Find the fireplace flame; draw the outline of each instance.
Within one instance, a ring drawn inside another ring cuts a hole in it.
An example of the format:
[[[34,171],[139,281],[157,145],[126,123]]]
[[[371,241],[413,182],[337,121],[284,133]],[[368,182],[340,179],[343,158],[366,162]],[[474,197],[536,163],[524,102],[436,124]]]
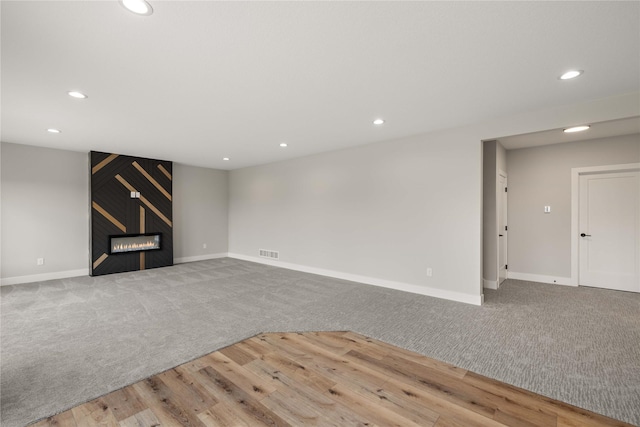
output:
[[[157,243],[153,241],[146,241],[148,242],[141,243],[119,244],[114,244],[112,251],[115,252],[122,252],[139,250],[159,248],[158,247]]]

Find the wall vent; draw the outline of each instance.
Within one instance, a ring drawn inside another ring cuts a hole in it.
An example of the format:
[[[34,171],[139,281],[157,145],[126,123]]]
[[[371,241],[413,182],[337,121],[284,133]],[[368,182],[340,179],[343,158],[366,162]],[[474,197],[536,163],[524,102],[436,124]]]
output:
[[[259,249],[259,256],[261,257],[273,259],[279,259],[279,252],[270,250]]]

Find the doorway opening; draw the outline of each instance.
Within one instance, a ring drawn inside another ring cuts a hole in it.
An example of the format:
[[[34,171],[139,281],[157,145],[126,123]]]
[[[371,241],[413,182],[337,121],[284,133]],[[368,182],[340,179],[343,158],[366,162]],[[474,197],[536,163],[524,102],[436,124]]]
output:
[[[590,128],[582,134],[563,132],[563,127],[527,134],[501,137],[483,142],[483,266],[482,288],[497,289],[505,279],[572,286],[594,286],[611,289],[640,292],[640,184],[637,176],[626,172],[640,173],[640,116],[590,124]],[[584,192],[593,193],[592,197],[580,196],[580,181]],[[606,278],[600,277],[605,273],[613,276]],[[593,227],[598,227],[597,239]],[[617,275],[625,278],[611,279]],[[587,204],[581,208],[581,201]]]

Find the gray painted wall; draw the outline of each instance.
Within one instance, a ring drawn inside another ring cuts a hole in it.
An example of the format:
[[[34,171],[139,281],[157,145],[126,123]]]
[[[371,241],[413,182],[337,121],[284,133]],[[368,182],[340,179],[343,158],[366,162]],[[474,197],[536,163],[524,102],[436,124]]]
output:
[[[178,262],[185,258],[200,257],[212,254],[228,253],[228,172],[226,171],[197,167],[173,163],[173,186],[174,244],[174,259]],[[203,244],[207,244],[207,248],[203,248]]]
[[[89,262],[89,192],[88,185],[89,163],[88,154],[7,143],[2,143],[1,169],[2,229],[2,278],[87,269]],[[45,258],[45,264],[41,266],[36,265],[36,258]]]
[[[258,167],[235,170],[230,172],[230,230],[229,253],[256,257],[260,248],[280,251],[280,261],[332,271],[470,294],[469,283],[478,296],[480,277],[480,141],[450,133],[440,138],[436,135],[422,136],[326,153]],[[427,277],[426,270],[433,267],[433,277]],[[466,268],[460,268],[460,262],[464,262]]]
[[[501,170],[502,171],[507,172],[507,153],[505,149],[499,141],[497,141],[496,146],[496,166],[497,170]]]
[[[6,143],[1,144],[1,184],[0,191],[1,213],[1,278],[27,277],[42,274],[60,273],[61,277],[74,273],[88,274],[89,256],[89,191],[88,186],[89,178],[88,153],[84,153]],[[174,228],[174,256],[177,261],[227,252],[227,187],[227,172],[178,164],[174,164],[173,190]],[[36,258],[45,257],[45,266],[36,266]],[[202,243],[207,243],[207,249],[202,248]]]
[[[571,168],[640,162],[640,134],[609,138],[507,151],[509,196],[508,207],[509,222],[508,261],[510,272],[562,277],[567,278],[571,276]],[[551,206],[551,213],[546,215],[543,211],[545,205]]]

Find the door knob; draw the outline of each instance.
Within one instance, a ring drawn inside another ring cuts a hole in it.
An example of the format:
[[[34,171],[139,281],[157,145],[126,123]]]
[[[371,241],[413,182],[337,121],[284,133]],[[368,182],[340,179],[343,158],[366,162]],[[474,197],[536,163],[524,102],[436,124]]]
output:
[[[584,233],[581,233],[580,236],[583,237],[590,237],[592,236]]]
[[[499,234],[499,237],[503,237],[503,235],[501,234]]]

